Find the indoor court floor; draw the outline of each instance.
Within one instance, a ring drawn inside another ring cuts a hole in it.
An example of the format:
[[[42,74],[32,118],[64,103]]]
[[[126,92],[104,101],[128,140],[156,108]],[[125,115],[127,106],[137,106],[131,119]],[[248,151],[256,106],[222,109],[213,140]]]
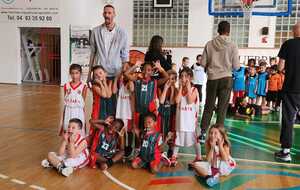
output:
[[[49,151],[56,151],[59,143],[58,135],[58,126],[60,121],[63,102],[63,89],[57,86],[25,85],[3,85],[0,88],[0,186],[0,190],[21,189],[88,189],[109,190],[122,189],[153,190],[210,189],[188,169],[187,163],[194,158],[190,149],[182,150],[179,160],[179,164],[174,168],[163,168],[161,172],[154,175],[145,170],[132,170],[128,164],[117,164],[108,170],[105,174],[98,169],[83,168],[66,178],[58,174],[55,170],[42,168],[40,163],[46,156]],[[279,137],[280,129],[278,112],[259,118],[253,118],[250,122],[231,117],[227,119],[225,124],[232,144],[232,156],[237,159],[238,166],[229,177],[221,178],[222,183],[211,189],[244,189],[249,190],[268,189],[277,190],[300,189],[300,132],[298,126],[295,126],[294,145],[292,151],[293,163],[279,163],[274,160],[273,153],[279,149]],[[91,92],[87,98],[87,118],[89,119],[92,101]]]

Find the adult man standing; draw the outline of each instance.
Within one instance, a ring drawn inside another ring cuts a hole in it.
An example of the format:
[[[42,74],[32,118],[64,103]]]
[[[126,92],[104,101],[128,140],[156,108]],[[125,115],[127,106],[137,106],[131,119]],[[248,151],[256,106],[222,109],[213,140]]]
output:
[[[282,150],[274,154],[276,158],[282,161],[291,161],[290,150],[292,146],[293,138],[293,127],[298,112],[300,108],[300,74],[299,76],[300,70],[300,22],[298,22],[293,28],[294,39],[290,39],[283,43],[280,49],[278,56],[280,58],[279,63],[279,71],[283,71],[285,68],[285,78],[283,86],[282,105],[282,117],[281,128],[280,141]]]
[[[94,65],[101,65],[105,69],[108,74],[108,79],[113,79],[120,70],[121,70],[122,64],[129,61],[129,48],[127,35],[125,31],[114,22],[114,19],[116,15],[114,6],[107,4],[109,5],[105,5],[103,11],[104,23],[99,26],[95,27],[92,31],[90,41],[91,52],[90,59],[89,67],[88,82],[90,81],[91,77],[91,70]]]
[[[206,129],[209,127],[215,106],[216,98],[218,98],[218,102],[216,110],[217,118],[216,124],[223,124],[226,116],[228,104],[232,87],[233,82],[232,77],[232,73],[233,69],[239,69],[240,67],[238,52],[237,46],[229,40],[230,28],[230,24],[226,21],[221,21],[218,25],[218,31],[219,35],[212,40],[207,43],[204,49],[201,62],[201,65],[206,69],[208,78],[207,82],[206,93],[206,100],[203,115],[202,114],[201,129],[200,142],[203,143],[205,142]]]

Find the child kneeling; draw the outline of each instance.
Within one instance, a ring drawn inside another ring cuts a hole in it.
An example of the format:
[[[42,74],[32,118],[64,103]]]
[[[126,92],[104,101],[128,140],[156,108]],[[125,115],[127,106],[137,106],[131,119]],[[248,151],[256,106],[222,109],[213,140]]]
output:
[[[46,168],[50,168],[52,167],[56,168],[58,172],[67,177],[72,174],[74,169],[81,168],[87,165],[89,161],[88,157],[90,152],[88,152],[86,139],[81,135],[81,131],[83,126],[81,119],[74,118],[69,120],[68,130],[63,135],[63,140],[60,146],[58,153],[52,152],[48,152],[48,158],[42,161],[42,166]]]
[[[144,119],[144,132],[142,135],[141,139],[142,143],[141,145],[141,149],[138,156],[132,161],[132,166],[134,169],[143,168],[150,168],[151,172],[154,173],[160,172],[159,171],[162,165],[162,149],[164,144],[165,144],[162,139],[162,135],[155,129],[157,119],[155,114],[150,112],[151,113],[146,113]],[[170,135],[168,135],[165,140],[165,142],[167,142],[173,137]]]
[[[197,175],[204,178],[206,181],[207,185],[211,187],[219,183],[219,176],[228,176],[233,170],[236,166],[236,163],[230,154],[230,143],[226,134],[224,126],[219,124],[216,124],[211,126],[208,133],[209,137],[206,141],[205,145],[206,155],[206,162],[200,161],[202,162],[195,162],[192,166]]]

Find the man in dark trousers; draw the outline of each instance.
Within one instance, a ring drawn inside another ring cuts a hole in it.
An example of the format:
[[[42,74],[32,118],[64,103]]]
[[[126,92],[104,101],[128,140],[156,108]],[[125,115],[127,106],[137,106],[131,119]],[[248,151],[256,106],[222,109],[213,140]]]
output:
[[[211,120],[215,107],[216,98],[218,98],[218,102],[216,110],[217,119],[216,123],[220,124],[224,124],[225,119],[231,91],[233,82],[232,75],[233,69],[240,69],[240,64],[239,59],[238,50],[237,46],[229,40],[230,28],[230,24],[226,21],[221,21],[218,25],[218,31],[219,35],[212,40],[208,42],[205,46],[202,57],[201,64],[207,72],[208,77],[206,91],[206,100],[203,115],[202,114],[201,129],[200,142],[203,143],[205,142],[206,129],[209,127]]]
[[[299,110],[300,106],[300,52],[300,22],[298,22],[293,28],[294,39],[290,39],[283,43],[280,49],[278,56],[280,58],[279,63],[279,71],[285,70],[285,78],[283,86],[282,114],[281,131],[280,137],[281,149],[280,151],[275,153],[275,157],[279,160],[288,162],[292,160],[290,154],[290,150],[292,146],[293,140],[293,126],[295,122],[297,114]]]

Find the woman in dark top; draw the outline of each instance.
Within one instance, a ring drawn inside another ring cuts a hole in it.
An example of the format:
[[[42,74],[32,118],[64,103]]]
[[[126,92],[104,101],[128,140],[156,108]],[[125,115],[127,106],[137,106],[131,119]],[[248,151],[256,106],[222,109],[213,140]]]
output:
[[[144,61],[147,62],[154,62],[158,60],[159,60],[161,65],[164,69],[166,71],[172,69],[172,57],[170,54],[170,52],[164,51],[162,49],[163,42],[163,38],[161,36],[157,35],[156,35],[152,37],[148,50],[146,53]]]

